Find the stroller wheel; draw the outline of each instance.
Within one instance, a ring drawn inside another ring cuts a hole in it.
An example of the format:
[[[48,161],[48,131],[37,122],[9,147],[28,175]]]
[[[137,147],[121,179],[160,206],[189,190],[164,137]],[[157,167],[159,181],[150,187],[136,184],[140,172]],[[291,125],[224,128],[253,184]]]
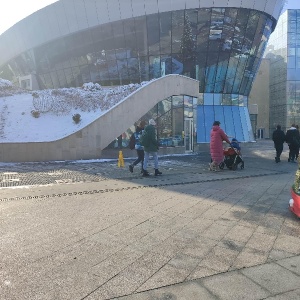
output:
[[[231,168],[233,171],[237,170],[237,165],[235,164],[233,164]]]
[[[221,162],[219,165],[220,170],[221,169],[224,169],[225,164],[223,163],[225,162]]]

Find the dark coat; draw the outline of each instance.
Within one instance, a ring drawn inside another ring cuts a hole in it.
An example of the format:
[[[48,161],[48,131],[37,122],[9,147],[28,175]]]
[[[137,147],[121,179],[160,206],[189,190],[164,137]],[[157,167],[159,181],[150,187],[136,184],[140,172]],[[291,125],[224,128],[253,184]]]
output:
[[[279,145],[284,143],[286,139],[286,136],[284,132],[280,129],[276,129],[273,133],[272,136],[272,140],[273,140],[275,145]]]
[[[147,145],[144,145],[144,151],[147,152],[156,152],[158,151],[158,147],[159,145],[158,141],[156,137],[156,131],[154,126],[153,125],[149,125],[145,127],[144,131],[146,132],[147,136]]]
[[[291,146],[295,148],[299,147],[299,146],[298,142],[299,144],[300,138],[299,132],[295,127],[291,127],[291,128],[287,130],[286,135],[286,142]]]

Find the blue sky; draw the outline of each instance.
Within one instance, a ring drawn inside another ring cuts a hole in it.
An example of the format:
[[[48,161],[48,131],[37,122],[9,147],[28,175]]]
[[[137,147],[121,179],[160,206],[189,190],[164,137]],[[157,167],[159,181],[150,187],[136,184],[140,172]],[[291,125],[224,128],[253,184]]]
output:
[[[287,9],[300,9],[300,1],[298,0],[288,0],[288,2],[286,6]]]

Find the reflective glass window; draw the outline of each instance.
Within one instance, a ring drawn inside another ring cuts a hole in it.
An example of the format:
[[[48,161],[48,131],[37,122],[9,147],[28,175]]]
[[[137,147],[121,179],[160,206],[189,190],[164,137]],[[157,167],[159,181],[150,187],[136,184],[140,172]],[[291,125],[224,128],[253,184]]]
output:
[[[224,130],[225,126],[225,119],[224,110],[224,106],[216,105],[214,107],[214,112],[215,116],[214,118],[215,120],[220,122],[222,124],[220,125]]]
[[[233,111],[231,111],[235,108],[232,106],[222,106],[224,110],[225,120],[225,124],[222,126],[225,132],[228,136],[235,136],[235,131],[233,117]]]
[[[147,43],[145,43],[145,37],[147,37],[147,28],[146,17],[144,16],[140,17],[137,17],[134,19],[135,23],[135,30],[136,34],[138,51],[141,56],[144,56],[148,54],[148,50]]]
[[[220,94],[214,94],[214,105],[220,105],[222,101],[222,95]]]
[[[205,137],[205,141],[208,142],[210,141],[210,131],[212,127],[213,122],[215,121],[214,109],[215,108],[211,105],[207,106],[204,106],[204,121]]]
[[[148,15],[147,18],[147,38],[149,55],[156,55],[160,54],[160,34],[159,21],[158,14],[154,14],[152,15]]]
[[[112,22],[112,26],[114,41],[114,48],[117,49],[121,49],[125,47],[125,41],[124,28],[123,21]]]
[[[172,14],[172,53],[180,53],[181,45],[181,41],[183,36],[184,20],[184,11],[173,11]]]
[[[204,96],[204,105],[213,105],[214,103],[214,97],[213,93],[205,93]]]
[[[149,57],[150,67],[150,79],[157,78],[161,77],[161,63],[160,56],[151,56]]]
[[[172,24],[172,13],[170,12],[164,12],[166,13],[161,13],[159,18],[160,26],[160,53],[163,54],[170,54],[171,52],[171,46],[172,42],[171,40]]]
[[[142,81],[148,81],[149,79],[149,64],[148,57],[140,57],[140,76]]]
[[[128,61],[128,74],[129,78],[132,83],[139,82],[141,81],[140,71],[139,66],[139,62],[137,58],[129,58]]]
[[[53,84],[54,87],[59,87],[59,83],[57,74],[55,73],[57,72],[51,72],[50,75],[51,76],[51,80]]]
[[[206,88],[205,92],[209,93],[210,92],[214,92],[215,79],[217,70],[218,54],[219,53],[209,53],[208,56],[207,60],[206,77]]]
[[[198,12],[197,32],[197,51],[199,52],[203,52],[207,51],[210,31],[210,22],[211,10],[209,9],[200,9]]]
[[[74,79],[71,68],[66,69],[64,70],[66,78],[68,88],[69,87],[75,87]]]
[[[50,73],[47,73],[46,75],[45,73],[43,77],[44,79],[45,88],[49,89],[53,89],[54,87],[51,77]]]
[[[176,136],[177,140],[181,136],[184,129],[184,119],[183,115],[184,111],[183,106],[183,96],[176,96],[172,97],[172,122],[173,136]],[[183,145],[183,140],[178,140],[179,145]]]
[[[184,96],[184,117],[189,118],[193,117],[193,97],[188,96]]]
[[[204,105],[203,107],[202,105],[197,107],[197,143],[202,143],[206,142],[206,133],[205,122],[205,118]]]
[[[245,141],[254,140],[250,138],[249,128],[252,128],[250,127],[248,127],[247,117],[247,113],[249,115],[248,111],[246,107],[239,107],[240,112],[241,120],[243,135],[245,139]],[[250,119],[249,120],[249,124],[251,124]]]
[[[60,88],[62,88],[66,87],[67,83],[66,77],[64,71],[65,70],[58,70],[57,72],[59,84]]]

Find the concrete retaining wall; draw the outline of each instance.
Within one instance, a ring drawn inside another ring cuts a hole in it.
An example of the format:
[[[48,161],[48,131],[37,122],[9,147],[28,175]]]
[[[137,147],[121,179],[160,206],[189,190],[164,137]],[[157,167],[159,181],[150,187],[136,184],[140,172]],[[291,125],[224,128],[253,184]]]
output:
[[[151,82],[147,85],[143,86],[89,125],[77,132],[60,140],[49,142],[11,143],[0,143],[0,162],[27,162],[67,160],[93,159],[100,158],[102,150],[117,137],[127,130],[133,123],[139,119],[158,103],[167,98],[174,95],[186,95],[198,97],[199,84],[197,80],[178,75],[168,75]]]

